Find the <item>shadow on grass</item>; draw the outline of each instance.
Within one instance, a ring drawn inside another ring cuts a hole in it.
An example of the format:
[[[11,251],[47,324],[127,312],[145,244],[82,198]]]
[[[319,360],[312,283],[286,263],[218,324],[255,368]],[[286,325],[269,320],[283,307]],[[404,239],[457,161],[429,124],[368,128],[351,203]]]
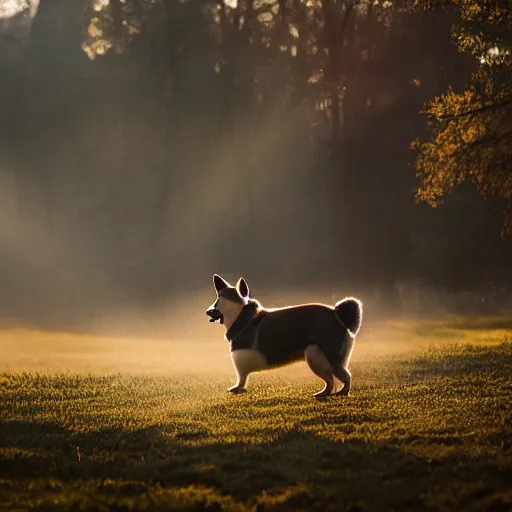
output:
[[[208,437],[203,434],[170,437],[155,427],[133,430],[106,430],[85,434],[71,432],[55,424],[48,423],[11,421],[0,423],[0,479],[13,482],[34,481],[45,482],[41,490],[61,490],[66,486],[88,488],[91,495],[117,497],[147,495],[149,488],[212,488],[219,501],[194,500],[184,507],[199,510],[220,510],[223,495],[246,507],[276,510],[310,509],[319,510],[349,510],[353,511],[396,509],[428,510],[431,490],[439,492],[446,486],[459,488],[458,505],[474,500],[476,492],[484,500],[504,486],[507,476],[495,467],[462,466],[451,461],[432,463],[384,443],[334,442],[306,432],[288,432],[265,444],[208,442]],[[481,482],[476,487],[469,482]],[[0,497],[6,492],[0,488]]]
[[[58,422],[31,419],[29,410],[24,420],[0,420],[0,503],[6,503],[13,509],[64,510],[297,510],[329,510],[359,512],[378,510],[459,510],[509,512],[512,496],[508,490],[511,478],[510,446],[502,445],[502,459],[478,455],[478,450],[490,443],[499,446],[503,438],[493,425],[467,441],[466,433],[475,428],[454,420],[455,435],[442,440],[451,446],[472,442],[476,451],[453,451],[442,457],[429,457],[429,443],[433,441],[423,429],[407,432],[400,444],[389,437],[374,435],[374,428],[400,425],[400,416],[390,418],[374,409],[367,411],[362,403],[393,401],[389,394],[394,391],[385,378],[358,403],[344,407],[340,401],[310,407],[291,395],[282,399],[242,397],[202,409],[200,417],[212,420],[211,428],[187,416],[175,416],[166,424],[137,428],[102,429],[101,424],[89,433],[68,429]],[[420,385],[414,390],[429,393],[427,382],[432,377],[500,374],[498,379],[490,378],[487,393],[497,381],[504,382],[512,367],[512,344],[504,344],[493,349],[480,347],[455,347],[408,360],[406,372],[414,375]],[[236,441],[236,423],[224,425],[235,418],[244,420],[244,413],[254,419],[261,414],[255,442]],[[471,405],[482,389],[478,382],[462,392],[455,386],[448,389]],[[272,422],[266,421],[273,412],[283,416],[283,432]],[[363,423],[368,434],[358,438],[342,436],[357,429]],[[411,448],[419,440],[425,449],[413,455]],[[36,401],[42,389],[36,388],[31,398]],[[324,432],[337,432],[338,436],[321,437]],[[465,379],[468,387],[475,379]]]

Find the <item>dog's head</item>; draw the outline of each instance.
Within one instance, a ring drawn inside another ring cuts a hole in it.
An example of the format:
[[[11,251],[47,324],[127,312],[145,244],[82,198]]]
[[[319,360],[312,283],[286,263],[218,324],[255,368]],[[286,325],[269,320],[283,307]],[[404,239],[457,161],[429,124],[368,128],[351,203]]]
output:
[[[217,297],[215,302],[207,309],[206,314],[210,317],[210,322],[214,322],[218,321],[222,324],[226,323],[227,328],[233,323],[249,300],[249,288],[245,280],[241,277],[237,282],[236,286],[232,286],[216,273],[213,277],[213,282]]]

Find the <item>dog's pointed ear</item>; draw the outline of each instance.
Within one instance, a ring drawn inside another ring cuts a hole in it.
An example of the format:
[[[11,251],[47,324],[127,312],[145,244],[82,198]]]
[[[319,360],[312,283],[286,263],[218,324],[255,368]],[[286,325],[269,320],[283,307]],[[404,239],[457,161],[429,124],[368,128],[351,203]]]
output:
[[[236,287],[237,290],[239,294],[242,298],[245,298],[249,297],[250,291],[247,282],[241,277],[238,281]]]
[[[214,273],[213,280],[214,287],[217,293],[221,291],[225,288],[229,286],[229,283],[226,281],[220,276]]]

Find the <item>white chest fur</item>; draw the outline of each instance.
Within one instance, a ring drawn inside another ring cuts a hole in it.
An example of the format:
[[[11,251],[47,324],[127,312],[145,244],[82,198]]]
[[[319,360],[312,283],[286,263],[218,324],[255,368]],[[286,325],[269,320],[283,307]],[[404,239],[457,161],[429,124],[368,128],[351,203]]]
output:
[[[245,378],[248,374],[266,369],[268,364],[265,358],[259,351],[251,349],[238,349],[231,352],[231,357],[235,368],[239,378]]]

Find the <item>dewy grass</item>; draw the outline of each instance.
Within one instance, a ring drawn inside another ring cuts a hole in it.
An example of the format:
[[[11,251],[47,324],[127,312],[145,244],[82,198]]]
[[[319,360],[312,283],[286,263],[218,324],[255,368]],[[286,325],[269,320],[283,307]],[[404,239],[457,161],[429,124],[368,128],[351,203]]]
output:
[[[198,373],[173,377],[153,376],[16,373],[0,373],[0,510],[284,510],[381,511],[406,510],[509,511],[512,507],[511,405],[512,393],[512,343],[495,344],[444,344],[423,352],[352,364],[354,383],[352,396],[316,402],[310,395],[319,388],[317,381],[290,379],[282,372],[255,375],[247,395],[229,397],[225,390],[231,379],[227,375],[205,378]]]

